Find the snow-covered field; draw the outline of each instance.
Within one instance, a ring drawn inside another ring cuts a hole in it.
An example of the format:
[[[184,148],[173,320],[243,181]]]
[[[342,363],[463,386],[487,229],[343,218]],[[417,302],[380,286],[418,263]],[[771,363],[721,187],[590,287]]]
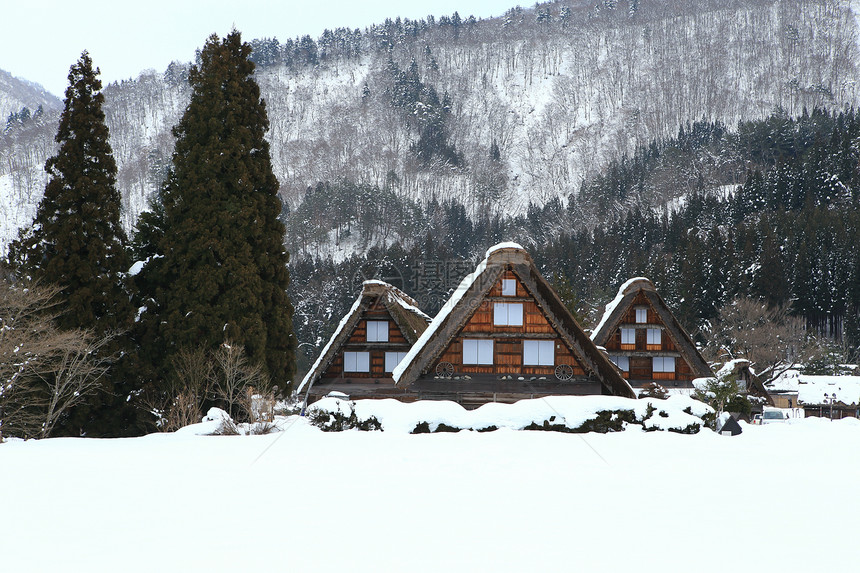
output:
[[[58,439],[0,444],[0,570],[5,571],[578,571],[795,571],[854,566],[860,519],[860,422],[808,419],[789,424],[746,427],[739,437],[724,437],[707,430],[695,435],[630,430],[613,434],[568,434],[509,430],[412,435],[401,432],[323,432],[294,417],[284,432],[264,436],[208,437],[185,432],[130,439]]]

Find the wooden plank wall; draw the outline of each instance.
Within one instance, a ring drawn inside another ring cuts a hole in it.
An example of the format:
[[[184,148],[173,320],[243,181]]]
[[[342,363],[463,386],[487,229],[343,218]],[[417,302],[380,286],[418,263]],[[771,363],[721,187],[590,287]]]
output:
[[[431,373],[439,362],[453,363],[456,373],[494,374],[554,375],[556,366],[560,364],[568,364],[573,368],[574,376],[584,376],[585,372],[570,349],[565,345],[530,294],[512,271],[505,271],[455,338],[432,367]],[[494,342],[494,365],[462,365],[462,342],[463,338],[492,338]],[[555,366],[523,366],[523,339],[555,340]],[[523,326],[495,326],[494,324],[494,302],[523,303]],[[502,296],[502,279],[516,279],[516,296]]]
[[[679,352],[659,314],[653,308],[644,293],[640,291],[622,315],[619,325],[604,346],[611,353],[628,354],[632,352],[641,353],[652,352],[654,356],[664,355],[668,352],[675,353]],[[675,356],[675,373],[653,373],[651,356],[630,356],[630,365],[629,378],[633,380],[692,380],[695,376],[690,366],[682,356]],[[635,347],[626,345],[622,348],[620,330],[622,326],[636,328]],[[662,327],[661,345],[647,345],[647,331],[649,327]],[[647,306],[647,324],[636,323],[636,307]]]
[[[391,374],[385,372],[385,351],[392,351],[407,352],[411,346],[383,304],[371,304],[357,324],[347,340],[337,352],[337,356],[323,374],[321,378],[343,378],[341,377],[375,379],[382,378],[391,379]],[[370,351],[370,373],[355,372],[343,373],[343,366],[344,362],[343,355],[344,351]],[[389,322],[389,342],[367,342],[367,320],[385,320]]]

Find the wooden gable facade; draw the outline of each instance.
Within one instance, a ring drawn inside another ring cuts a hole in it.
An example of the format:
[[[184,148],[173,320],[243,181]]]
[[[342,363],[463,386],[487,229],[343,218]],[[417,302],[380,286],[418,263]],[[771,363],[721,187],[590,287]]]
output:
[[[418,399],[451,399],[469,407],[488,402],[512,402],[520,399],[551,395],[611,394],[634,397],[633,391],[617,370],[584,333],[553,290],[537,270],[529,255],[518,245],[504,244],[488,251],[487,257],[473,274],[466,278],[394,374],[397,386]]]
[[[297,394],[311,400],[321,397],[332,391],[341,391],[354,398],[385,397],[402,393],[395,388],[392,377],[392,370],[406,355],[411,347],[430,322],[430,318],[417,308],[416,302],[400,290],[382,281],[366,281],[362,286],[362,292],[297,390]]]
[[[680,325],[650,281],[645,278],[639,277],[626,282],[621,288],[615,300],[607,306],[606,313],[591,337],[594,342],[605,349],[611,359],[624,374],[632,386],[639,388],[654,382],[666,388],[692,388],[692,379],[712,376],[712,371],[695,346],[685,329]]]

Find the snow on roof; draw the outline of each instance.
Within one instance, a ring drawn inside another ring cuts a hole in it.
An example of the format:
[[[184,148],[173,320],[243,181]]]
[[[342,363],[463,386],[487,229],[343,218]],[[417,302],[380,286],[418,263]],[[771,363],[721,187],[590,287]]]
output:
[[[361,293],[357,298],[349,311],[344,316],[327,343],[318,356],[316,360],[296,390],[297,394],[301,394],[302,391],[309,382],[329,351],[333,343],[345,327],[351,316],[355,313],[362,301]]]
[[[395,384],[399,383],[400,378],[403,373],[412,362],[427,342],[432,339],[436,332],[445,321],[451,312],[479,277],[486,269],[490,255],[501,248],[523,248],[513,243],[501,243],[487,250],[486,258],[476,267],[475,271],[464,278],[449,299],[442,307],[427,328],[421,335],[406,355],[394,369],[392,375]]]
[[[420,316],[430,322],[431,318],[419,308],[413,304],[410,303],[411,298],[407,299],[402,296],[403,292],[394,290],[392,286],[387,295],[389,301],[400,306],[404,309]]]
[[[797,392],[800,379],[800,371],[793,369],[789,369],[780,374],[778,377],[766,384],[769,391],[784,392]]]
[[[321,364],[326,358],[335,340],[339,338],[344,329],[361,304],[364,297],[374,291],[373,287],[379,287],[383,289],[387,301],[396,305],[430,323],[430,317],[415,305],[415,301],[407,294],[390,284],[384,281],[372,279],[363,282],[361,291],[350,309],[344,316],[327,343],[297,388],[296,393],[300,395],[303,390],[308,389],[311,382]],[[415,326],[406,324],[411,328],[417,333]]]
[[[491,247],[487,250],[485,254],[485,258],[489,258],[489,257],[493,252],[504,249],[512,249],[525,250],[519,243],[513,242],[508,241],[499,243]]]
[[[750,363],[748,359],[734,359],[728,361],[720,368],[716,374],[718,378],[722,379],[736,372],[736,370]]]
[[[824,376],[800,375],[798,387],[798,404],[815,405],[828,404],[831,397],[835,397],[835,401],[847,405],[860,405],[860,376]]]
[[[386,294],[386,300],[399,306],[404,309],[426,319],[428,323],[432,319],[418,307],[416,301],[404,292],[393,285],[384,281],[376,279],[365,280],[362,284],[362,295],[368,291],[367,287],[379,287],[383,289]]]
[[[605,307],[604,313],[598,325],[592,330],[591,339],[594,340],[597,334],[605,325],[609,318],[627,294],[627,290],[635,283],[639,281],[647,281],[649,284],[651,281],[645,277],[633,277],[620,286],[615,298],[609,303]]]
[[[860,405],[860,376],[805,375],[793,369],[784,372],[774,380],[767,384],[768,390],[775,392],[797,392],[799,404],[813,405],[829,403],[829,398],[835,394],[837,401],[847,405]]]

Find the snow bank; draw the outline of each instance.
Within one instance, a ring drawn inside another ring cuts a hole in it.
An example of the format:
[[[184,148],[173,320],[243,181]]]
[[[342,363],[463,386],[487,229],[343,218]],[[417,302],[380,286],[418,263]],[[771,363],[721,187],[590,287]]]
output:
[[[630,421],[649,430],[697,431],[704,425],[701,417],[714,412],[710,407],[687,396],[672,396],[665,400],[651,398],[638,400],[612,396],[553,396],[543,398],[519,401],[513,404],[489,403],[470,411],[451,401],[422,401],[406,403],[392,399],[351,401],[340,398],[325,398],[311,405],[308,410],[309,418],[318,420],[321,425],[331,424],[335,419],[353,418],[354,423],[366,422],[372,418],[378,421],[384,431],[411,433],[420,425],[426,425],[425,431],[435,432],[440,428],[473,430],[478,431],[503,428],[517,430],[546,427],[562,431],[582,429],[585,424],[597,420],[602,412],[628,412],[632,414]],[[609,421],[618,421],[610,416]]]
[[[722,555],[704,556],[704,548],[720,543],[731,550],[732,560],[750,571],[816,571],[827,563],[851,563],[842,548],[855,548],[860,510],[857,482],[860,466],[860,421],[809,419],[793,424],[743,426],[743,434],[729,439],[707,431],[689,437],[667,432],[630,431],[611,434],[500,431],[418,435],[390,431],[325,433],[294,416],[292,425],[278,434],[232,438],[171,434],[119,439],[61,438],[0,443],[0,504],[6,529],[0,539],[3,571],[49,572],[66,571],[149,573],[165,571],[300,571],[343,572],[580,571],[660,573],[689,570],[724,573],[728,564]],[[622,520],[641,548],[620,550],[617,531]]]
[[[224,425],[232,423],[232,419],[228,413],[222,409],[215,407],[211,407],[200,423],[194,424],[181,428],[175,432],[176,434],[199,435],[203,436],[206,435],[210,436],[218,433]]]

